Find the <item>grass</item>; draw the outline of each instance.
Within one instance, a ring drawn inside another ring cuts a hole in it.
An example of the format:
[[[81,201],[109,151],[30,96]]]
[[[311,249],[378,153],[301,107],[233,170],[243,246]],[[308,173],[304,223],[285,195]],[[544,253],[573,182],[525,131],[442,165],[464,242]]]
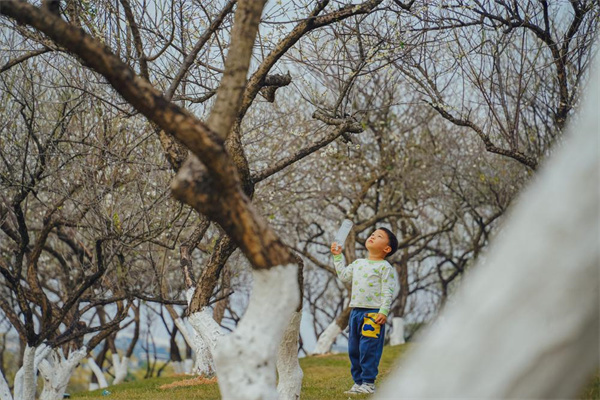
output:
[[[187,376],[172,376],[170,377],[156,378],[125,383],[107,388],[111,393],[107,396],[102,396],[103,389],[70,394],[72,399],[125,400],[163,400],[220,399],[218,385],[214,383],[166,389],[160,389],[160,386],[191,378]],[[353,382],[350,375],[350,364],[346,353],[330,355],[301,358],[300,363],[304,373],[303,386],[300,399],[307,400],[315,400],[342,399],[346,400],[349,396],[342,394],[352,386]],[[386,346],[383,353],[380,368],[379,378],[385,379],[395,362],[406,349],[408,345],[392,346]],[[353,399],[366,399],[368,395],[353,396]]]
[[[109,387],[110,395],[102,396],[102,390],[75,393],[70,396],[74,399],[124,400],[183,400],[200,399],[205,400],[220,399],[218,384],[212,383],[192,386],[161,389],[160,386],[180,381],[191,379],[187,376],[172,376],[131,382]],[[313,400],[348,399],[348,395],[342,393],[351,387],[353,383],[350,375],[350,364],[346,353],[330,355],[301,358],[300,363],[304,373],[303,387],[301,394],[301,400]],[[378,383],[385,379],[398,359],[402,357],[409,345],[402,345],[393,347],[385,346],[380,365]],[[600,399],[600,371],[590,381],[589,385],[581,393],[580,399]],[[352,396],[352,399],[368,399],[369,395]]]

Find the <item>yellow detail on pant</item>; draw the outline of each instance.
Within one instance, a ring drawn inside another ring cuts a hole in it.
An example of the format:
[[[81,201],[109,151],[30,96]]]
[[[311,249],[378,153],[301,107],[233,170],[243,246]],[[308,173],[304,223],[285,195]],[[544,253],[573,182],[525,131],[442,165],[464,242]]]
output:
[[[366,337],[379,338],[380,333],[381,329],[381,326],[375,322],[375,318],[378,313],[367,313],[364,318],[361,332],[362,336]]]

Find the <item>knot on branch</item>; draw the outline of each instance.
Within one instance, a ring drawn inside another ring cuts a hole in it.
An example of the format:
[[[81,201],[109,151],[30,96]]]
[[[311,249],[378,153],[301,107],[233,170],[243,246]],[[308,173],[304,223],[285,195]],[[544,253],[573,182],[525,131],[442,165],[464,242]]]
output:
[[[213,206],[219,205],[218,199],[215,198],[218,192],[215,188],[215,182],[205,165],[196,157],[191,154],[179,170],[171,183],[171,187],[174,197],[185,203],[194,205],[194,207],[206,215],[210,215],[213,211]]]
[[[260,95],[264,98],[269,102],[273,103],[275,100],[275,96],[276,90],[282,87],[286,86],[290,84],[292,79],[289,72],[285,75],[278,74],[270,75],[266,76],[263,83],[261,88],[259,91]]]
[[[346,143],[353,143],[349,133],[362,133],[364,130],[362,124],[353,117],[351,116],[347,116],[343,118],[333,117],[320,110],[316,110],[313,114],[312,117],[323,122],[328,125],[337,126],[342,129],[342,140]]]
[[[60,17],[61,15],[60,1],[58,0],[47,0],[43,1],[43,7],[45,8],[51,13],[55,15]]]

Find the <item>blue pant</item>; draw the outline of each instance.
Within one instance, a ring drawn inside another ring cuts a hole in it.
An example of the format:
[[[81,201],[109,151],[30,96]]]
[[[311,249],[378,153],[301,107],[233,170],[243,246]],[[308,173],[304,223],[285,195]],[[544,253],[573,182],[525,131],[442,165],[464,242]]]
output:
[[[381,331],[378,338],[363,336],[362,331],[365,314],[370,313],[377,313],[379,309],[353,308],[350,315],[349,324],[349,329],[348,350],[351,363],[351,372],[353,379],[356,384],[369,383],[374,383],[378,373],[378,367],[383,350],[385,330],[385,324],[381,325]]]

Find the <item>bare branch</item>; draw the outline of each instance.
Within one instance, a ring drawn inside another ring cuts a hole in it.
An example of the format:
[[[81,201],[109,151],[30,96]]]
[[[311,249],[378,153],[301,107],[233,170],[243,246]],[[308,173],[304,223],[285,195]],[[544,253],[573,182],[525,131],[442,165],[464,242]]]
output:
[[[130,5],[129,0],[120,0],[124,10],[126,18],[132,34],[136,51],[140,65],[140,75],[150,82],[148,67],[146,57],[144,53],[142,41],[140,32],[132,10]]]
[[[232,10],[237,0],[230,0],[221,11],[217,17],[213,20],[205,33],[200,38],[190,53],[186,57],[176,76],[165,93],[165,98],[171,100],[175,92],[181,81],[185,76],[199,53],[209,39],[217,30],[225,18]],[[208,98],[212,97],[212,95]]]
[[[9,61],[4,66],[0,67],[0,73],[4,72],[17,65],[33,57],[52,51],[50,48],[42,48],[44,49],[40,49],[32,51],[19,57]]]

